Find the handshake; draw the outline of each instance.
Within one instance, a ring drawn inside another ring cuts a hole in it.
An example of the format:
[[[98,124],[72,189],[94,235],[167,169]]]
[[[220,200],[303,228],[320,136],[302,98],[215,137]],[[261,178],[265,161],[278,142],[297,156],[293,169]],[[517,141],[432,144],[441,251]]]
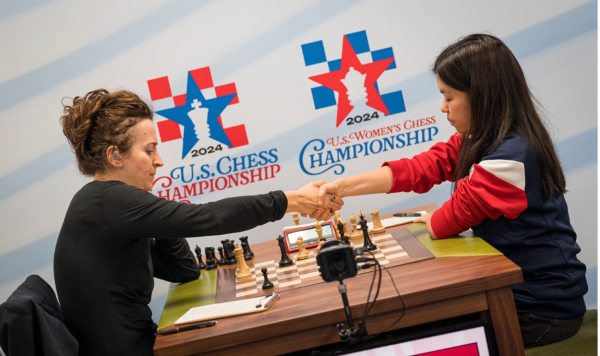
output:
[[[296,191],[291,191],[285,192],[288,202],[286,213],[291,212],[295,212],[299,213],[304,217],[308,216],[312,219],[323,220],[327,220],[344,205],[343,199],[338,195],[339,189],[336,182],[318,181],[310,183]]]

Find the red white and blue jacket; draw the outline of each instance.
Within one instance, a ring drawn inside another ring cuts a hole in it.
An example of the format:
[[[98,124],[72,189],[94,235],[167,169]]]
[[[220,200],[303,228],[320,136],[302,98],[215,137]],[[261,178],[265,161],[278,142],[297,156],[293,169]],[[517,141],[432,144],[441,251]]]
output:
[[[567,319],[586,313],[583,295],[588,291],[585,276],[585,265],[575,257],[580,250],[576,242],[576,235],[570,223],[567,205],[563,195],[547,200],[543,198],[538,162],[529,144],[517,135],[506,136],[496,151],[474,164],[468,176],[456,182],[456,189],[449,200],[431,217],[431,228],[438,238],[449,238],[470,228],[477,234],[522,268],[525,282],[512,287],[518,312],[531,313],[550,318]],[[445,143],[438,143],[429,150],[410,159],[385,162],[392,170],[394,182],[391,192],[427,192],[435,185],[447,181],[452,181],[463,136],[457,133]]]

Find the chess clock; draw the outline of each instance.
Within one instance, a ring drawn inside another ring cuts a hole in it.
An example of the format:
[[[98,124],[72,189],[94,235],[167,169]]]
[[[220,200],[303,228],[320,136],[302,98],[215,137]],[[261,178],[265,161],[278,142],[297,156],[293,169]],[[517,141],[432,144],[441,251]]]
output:
[[[290,253],[298,251],[297,241],[298,237],[302,237],[304,246],[307,249],[313,248],[318,246],[318,234],[316,230],[316,223],[301,225],[286,227],[283,230],[285,246],[286,252]],[[339,240],[339,236],[336,229],[332,221],[321,221],[322,235],[327,241],[335,240]]]

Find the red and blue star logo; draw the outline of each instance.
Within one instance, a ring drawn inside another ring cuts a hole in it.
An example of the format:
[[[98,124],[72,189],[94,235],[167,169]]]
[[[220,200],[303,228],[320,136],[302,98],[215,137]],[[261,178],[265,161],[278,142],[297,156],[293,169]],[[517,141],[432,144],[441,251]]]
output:
[[[385,71],[395,69],[396,65],[392,47],[371,51],[365,30],[358,32],[344,35],[341,59],[328,61],[322,40],[302,45],[305,66],[321,65],[327,63],[329,72],[308,78],[322,86],[311,88],[315,109],[320,109],[338,104],[336,127],[340,125],[353,108],[346,94],[348,89],[344,83],[344,79],[350,70],[355,70],[365,76],[364,86],[367,99],[366,105],[385,114],[390,115],[406,111],[402,91],[380,94],[377,81]],[[337,103],[334,92],[338,93]],[[360,54],[363,61],[358,58]]]
[[[186,93],[174,96],[173,97],[168,77],[164,77],[148,80],[148,85],[152,101],[159,101],[172,100],[174,106],[155,112],[168,119],[157,123],[161,142],[166,142],[183,138],[182,159],[198,144],[205,144],[198,139],[198,130],[209,130],[210,134],[206,133],[206,137],[232,148],[247,145],[248,140],[244,124],[227,128],[223,127],[221,115],[228,106],[239,103],[237,91],[234,83],[218,86],[213,85],[212,77],[209,66],[188,72]],[[200,107],[208,111],[204,127],[199,127],[192,120],[189,113]]]

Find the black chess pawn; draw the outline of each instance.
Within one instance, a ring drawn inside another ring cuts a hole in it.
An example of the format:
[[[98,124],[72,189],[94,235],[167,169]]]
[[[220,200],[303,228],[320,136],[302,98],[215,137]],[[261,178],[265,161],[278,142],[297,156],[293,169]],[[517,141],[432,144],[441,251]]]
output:
[[[250,245],[248,241],[248,236],[243,236],[245,237],[240,237],[240,241],[245,242],[247,245],[247,249],[252,257],[254,257],[254,254],[250,248]]]
[[[363,233],[364,238],[363,249],[365,251],[372,251],[377,250],[377,245],[372,242],[369,236],[368,231],[368,227],[367,222],[363,217],[359,222],[361,226],[361,230]]]
[[[223,247],[220,246],[217,248],[219,253],[219,257],[218,262],[217,260],[218,265],[223,265],[226,263],[225,254]]]
[[[263,274],[264,280],[262,287],[262,290],[266,290],[273,289],[274,287],[273,283],[268,279],[267,268],[263,267],[261,270],[262,274]]]
[[[206,270],[212,270],[217,268],[218,266],[218,262],[215,256],[215,251],[214,247],[207,247],[205,248],[206,262]]]
[[[245,261],[249,261],[253,258],[251,254],[250,255],[249,247],[247,243],[247,242],[242,241],[241,246],[243,250],[244,259]]]
[[[278,244],[280,248],[281,252],[281,259],[278,266],[282,267],[289,266],[294,264],[294,260],[290,259],[285,250],[285,246],[284,241],[282,236],[280,235],[277,239],[279,243]]]
[[[350,245],[350,243],[349,239],[345,234],[343,223],[339,219],[337,226],[341,236],[340,235],[340,239],[344,244],[349,245]]]
[[[206,264],[203,262],[202,257],[202,253],[201,248],[199,248],[196,244],[195,250],[198,261],[198,266],[200,270],[202,270],[206,268]]]

